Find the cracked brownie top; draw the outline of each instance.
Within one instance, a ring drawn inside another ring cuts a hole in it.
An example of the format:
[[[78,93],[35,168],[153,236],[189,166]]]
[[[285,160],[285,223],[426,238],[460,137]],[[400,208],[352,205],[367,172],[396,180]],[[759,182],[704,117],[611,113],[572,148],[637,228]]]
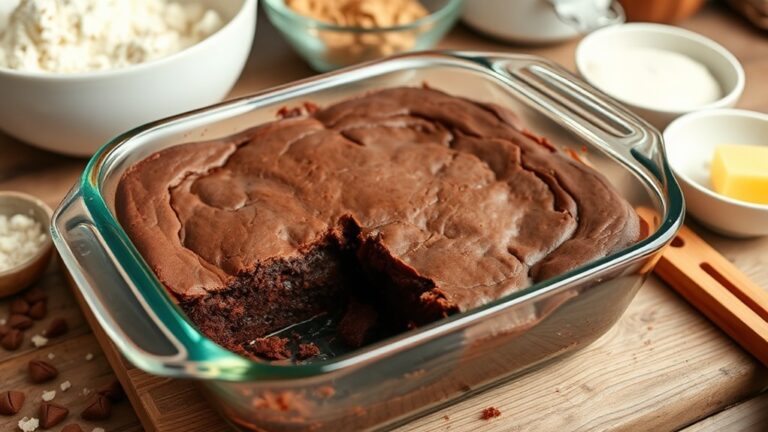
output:
[[[225,139],[176,146],[154,154],[129,169],[117,190],[117,214],[128,235],[162,282],[182,300],[224,291],[238,277],[272,261],[299,258],[332,232],[341,232],[344,220],[354,223],[359,241],[373,244],[400,268],[429,283],[432,292],[451,310],[465,310],[629,246],[639,238],[639,219],[631,207],[600,173],[558,151],[545,140],[525,130],[511,111],[426,88],[391,88],[345,100],[307,115],[270,122]]]

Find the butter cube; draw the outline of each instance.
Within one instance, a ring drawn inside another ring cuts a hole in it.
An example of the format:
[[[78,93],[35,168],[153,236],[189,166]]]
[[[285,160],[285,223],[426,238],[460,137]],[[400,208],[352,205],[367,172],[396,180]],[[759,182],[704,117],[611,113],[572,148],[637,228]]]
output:
[[[714,190],[718,193],[736,199],[761,204],[768,204],[768,146],[746,145],[723,145],[716,148],[711,167],[711,182]]]

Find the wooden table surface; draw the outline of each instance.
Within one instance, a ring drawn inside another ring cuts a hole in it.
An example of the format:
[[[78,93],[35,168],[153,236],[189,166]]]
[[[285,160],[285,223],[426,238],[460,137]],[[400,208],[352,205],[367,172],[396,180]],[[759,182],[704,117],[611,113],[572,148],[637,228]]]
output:
[[[657,279],[652,277],[642,288],[619,323],[595,344],[568,358],[419,419],[399,430],[453,431],[572,430],[664,430],[707,431],[768,429],[768,394],[760,392],[768,388],[768,371]],[[0,430],[13,430],[21,415],[35,415],[42,391],[55,388],[66,379],[74,385],[68,392],[59,392],[55,400],[71,408],[70,421],[74,421],[92,396],[84,394],[112,379],[113,374],[55,264],[39,284],[51,296],[49,317],[28,331],[24,347],[12,353],[0,349],[0,390],[23,389],[27,394],[27,403],[18,417],[0,417]],[[682,24],[723,44],[739,58],[746,71],[747,85],[739,106],[768,113],[768,34],[753,30],[723,7],[711,6]],[[84,166],[85,160],[64,157],[38,150],[0,134],[0,190],[16,190],[33,194],[55,207],[72,185]],[[240,95],[308,76],[313,73],[278,36],[262,14],[252,56],[232,96]],[[732,240],[712,234],[689,221],[692,227],[761,286],[768,290],[768,239]],[[576,42],[534,49],[512,46],[486,39],[459,25],[441,44],[442,48],[534,53],[553,59],[572,69]],[[47,359],[49,352],[62,374],[52,385],[33,385],[26,382],[24,371],[29,359]],[[128,402],[117,406],[110,421],[98,423],[79,422],[89,429],[98,425],[110,432],[142,430]],[[72,330],[41,348],[33,348],[28,337],[41,331],[51,318],[66,316]],[[479,419],[481,409],[493,405],[502,411],[501,417],[488,422]],[[6,315],[6,306],[0,300],[0,319]],[[88,352],[95,355],[92,361],[84,360]]]

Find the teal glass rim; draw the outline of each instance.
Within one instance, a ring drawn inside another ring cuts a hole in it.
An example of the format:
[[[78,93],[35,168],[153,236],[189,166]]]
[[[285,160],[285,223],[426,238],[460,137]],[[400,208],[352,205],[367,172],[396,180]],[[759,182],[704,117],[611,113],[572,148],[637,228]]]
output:
[[[284,0],[263,0],[264,6],[268,13],[273,13],[281,17],[297,24],[304,28],[311,28],[319,30],[353,33],[383,33],[418,29],[447,19],[461,12],[464,0],[445,0],[445,4],[437,10],[419,19],[407,24],[385,27],[370,27],[372,28],[344,26],[325,22],[299,14],[286,5]]]
[[[132,285],[138,289],[147,307],[184,349],[187,357],[183,361],[166,363],[160,368],[155,365],[143,363],[141,357],[133,356],[126,341],[112,339],[128,359],[139,367],[153,373],[172,376],[236,381],[292,379],[330,373],[347,368],[362,366],[379,358],[414,347],[461,329],[488,316],[543,295],[569,288],[571,284],[589,275],[602,274],[615,270],[628,261],[650,257],[669,242],[682,224],[684,212],[683,196],[667,162],[658,132],[621,107],[616,109],[643,126],[657,140],[661,154],[659,164],[647,158],[640,163],[653,166],[650,170],[662,189],[651,188],[664,209],[658,228],[636,244],[558,276],[510,294],[468,311],[462,312],[338,357],[304,364],[275,364],[251,360],[222,348],[197,330],[146,263],[108,207],[101,193],[104,165],[116,149],[132,139],[164,125],[238,108],[258,109],[262,105],[278,100],[291,90],[302,89],[308,91],[327,88],[340,77],[346,75],[351,79],[362,79],[376,74],[361,74],[365,69],[405,60],[430,58],[464,62],[499,79],[507,79],[492,67],[493,63],[485,53],[441,52],[425,52],[412,54],[405,54],[326,74],[144,125],[118,136],[103,146],[89,162],[77,186],[94,225],[112,256]],[[614,106],[608,99],[596,93],[595,98]],[[529,56],[505,56],[509,58],[521,59]],[[53,235],[58,237],[54,226]]]

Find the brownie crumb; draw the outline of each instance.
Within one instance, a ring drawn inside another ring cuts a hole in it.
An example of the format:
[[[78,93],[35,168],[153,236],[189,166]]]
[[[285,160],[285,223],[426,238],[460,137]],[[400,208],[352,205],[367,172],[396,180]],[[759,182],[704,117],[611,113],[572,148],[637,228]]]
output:
[[[291,118],[298,117],[302,115],[302,111],[300,107],[289,108],[285,106],[280,108],[277,112],[277,117],[281,119],[286,119]]]
[[[494,407],[489,407],[485,409],[484,409],[481,414],[481,419],[484,420],[489,420],[493,418],[499,417],[501,415],[501,411]]]
[[[298,350],[297,359],[301,360],[305,360],[316,356],[320,354],[320,350],[315,343],[311,343],[300,344]]]
[[[447,415],[444,415],[443,418],[445,421],[449,421],[450,419],[451,418]]]
[[[291,358],[292,353],[288,347],[289,339],[273,336],[272,337],[260,338],[255,339],[249,346],[249,350],[258,356],[271,360],[283,360]]]
[[[363,303],[353,299],[348,303],[346,311],[338,327],[338,333],[344,343],[355,348],[360,347],[370,339],[378,320],[378,313],[371,305]]]
[[[316,391],[318,395],[324,398],[328,398],[332,397],[335,393],[335,389],[331,386],[330,385],[326,385],[319,388]]]

